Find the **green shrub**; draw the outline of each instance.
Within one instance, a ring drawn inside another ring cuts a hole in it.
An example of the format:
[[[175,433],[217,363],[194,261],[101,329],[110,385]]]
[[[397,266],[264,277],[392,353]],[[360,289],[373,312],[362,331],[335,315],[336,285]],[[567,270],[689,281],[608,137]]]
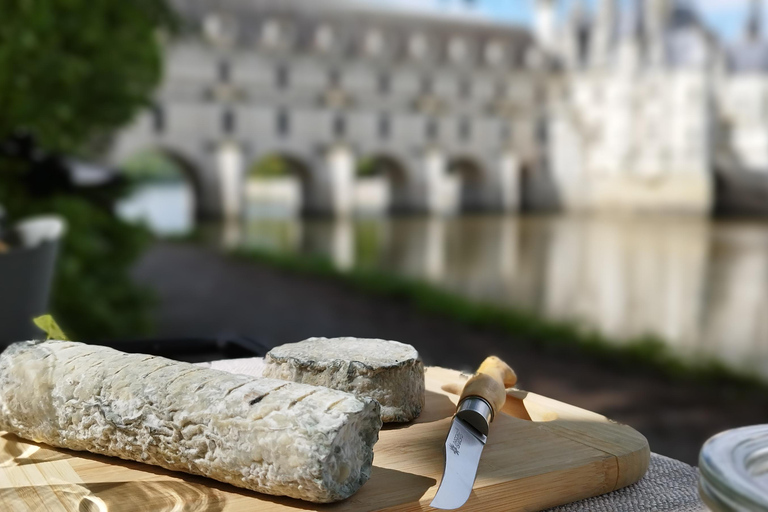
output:
[[[163,33],[169,33],[174,25],[170,9],[164,0],[14,0],[3,3],[0,19],[0,149],[23,132],[38,142],[34,153],[47,155],[50,161],[41,164],[39,159],[24,157],[0,150],[0,201],[12,221],[36,214],[59,213],[69,224],[62,245],[52,295],[52,311],[65,330],[76,339],[88,339],[133,336],[148,331],[150,296],[131,282],[128,271],[151,237],[144,228],[127,224],[112,214],[115,201],[126,193],[126,187],[114,186],[83,191],[72,187],[55,154],[95,155],[109,139],[110,131],[128,122],[139,108],[150,104],[152,92],[161,77]]]

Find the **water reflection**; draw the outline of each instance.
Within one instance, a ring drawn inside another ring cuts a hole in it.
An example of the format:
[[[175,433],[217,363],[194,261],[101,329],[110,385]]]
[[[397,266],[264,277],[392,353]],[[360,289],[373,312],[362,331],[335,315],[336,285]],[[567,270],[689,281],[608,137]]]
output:
[[[194,226],[194,192],[191,185],[183,182],[169,182],[165,183],[156,183],[137,186],[130,197],[120,202],[117,206],[117,214],[128,220],[143,222],[150,226],[155,233],[163,235],[172,235],[188,233]]]
[[[326,256],[340,268],[361,267],[381,269],[434,283],[469,297],[529,311],[557,320],[576,320],[620,342],[652,334],[668,341],[678,354],[693,359],[715,357],[734,367],[768,376],[768,224],[720,223],[688,218],[498,217],[485,217],[364,219],[335,221],[264,220],[248,222],[242,244],[287,252]]]
[[[293,253],[323,255],[340,268],[360,267],[384,270],[431,282],[469,297],[537,313],[551,319],[581,321],[620,342],[645,335],[654,335],[668,341],[675,352],[689,358],[717,358],[731,366],[768,377],[768,223],[746,222],[715,222],[707,219],[655,217],[637,218],[472,216],[447,218],[370,218],[304,221],[294,218],[252,219],[243,225],[223,230],[225,246],[246,245]]]

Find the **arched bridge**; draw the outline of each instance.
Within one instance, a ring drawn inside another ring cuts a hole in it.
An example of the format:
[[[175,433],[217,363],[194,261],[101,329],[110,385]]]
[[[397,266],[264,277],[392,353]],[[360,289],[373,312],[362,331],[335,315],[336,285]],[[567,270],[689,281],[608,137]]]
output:
[[[362,159],[369,161],[387,177],[389,205],[393,211],[439,213],[458,209],[512,211],[519,205],[519,168],[537,155],[535,134],[542,115],[537,108],[539,71],[530,63],[531,41],[527,33],[509,26],[437,16],[409,16],[392,11],[340,8],[333,3],[293,0],[220,1],[215,10],[202,1],[186,1],[177,3],[189,30],[166,46],[165,75],[154,105],[116,136],[108,158],[115,165],[146,149],[160,150],[180,165],[194,186],[199,217],[235,217],[242,213],[247,168],[269,154],[286,158],[301,182],[302,210],[310,214],[343,215],[353,211],[357,163]]]

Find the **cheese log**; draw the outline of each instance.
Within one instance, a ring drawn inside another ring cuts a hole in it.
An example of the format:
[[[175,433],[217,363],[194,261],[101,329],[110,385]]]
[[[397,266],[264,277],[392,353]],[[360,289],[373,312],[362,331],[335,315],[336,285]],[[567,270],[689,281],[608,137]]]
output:
[[[258,492],[323,503],[345,499],[357,491],[370,476],[374,444],[381,426],[379,407],[374,400],[360,399],[344,392],[283,381],[237,375],[153,356],[122,353],[108,348],[71,342],[18,342],[0,354],[0,428],[36,442],[133,460],[208,477]]]
[[[265,357],[264,376],[336,389],[353,393],[358,397],[373,398],[381,404],[381,413],[383,422],[408,422],[418,417],[425,403],[425,387],[424,366],[413,346],[393,341],[344,337],[340,338],[311,338],[301,342],[282,345],[271,350]]]

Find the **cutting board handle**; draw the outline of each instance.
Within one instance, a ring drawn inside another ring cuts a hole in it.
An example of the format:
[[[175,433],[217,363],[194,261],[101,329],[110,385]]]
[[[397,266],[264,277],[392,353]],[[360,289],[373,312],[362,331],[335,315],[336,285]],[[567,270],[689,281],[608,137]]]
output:
[[[506,388],[513,386],[517,381],[517,377],[512,368],[499,358],[495,356],[490,356],[484,360],[478,369],[475,375],[468,380],[463,389],[460,401],[468,397],[478,397],[482,398],[490,404],[493,410],[494,417],[499,413],[504,406],[506,401]]]

